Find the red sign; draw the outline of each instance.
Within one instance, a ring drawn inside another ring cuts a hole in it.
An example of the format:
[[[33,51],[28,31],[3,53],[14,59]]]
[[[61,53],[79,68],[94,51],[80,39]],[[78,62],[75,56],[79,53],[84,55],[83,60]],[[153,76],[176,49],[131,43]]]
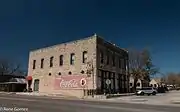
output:
[[[31,77],[30,75],[26,77],[26,80],[29,80],[27,81],[32,80],[32,75]]]
[[[55,89],[79,89],[83,88],[87,85],[87,81],[86,77],[81,75],[82,76],[76,75],[70,75],[72,76],[68,75],[67,76],[63,76],[57,77],[55,79],[55,87],[54,85]]]

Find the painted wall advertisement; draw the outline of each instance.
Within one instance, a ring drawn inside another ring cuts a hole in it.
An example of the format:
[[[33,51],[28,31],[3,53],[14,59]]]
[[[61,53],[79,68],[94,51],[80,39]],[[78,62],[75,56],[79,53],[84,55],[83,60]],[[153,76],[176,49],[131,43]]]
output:
[[[82,76],[74,75],[70,75],[72,76],[68,75],[66,76],[60,76],[55,78],[55,82],[54,89],[58,90],[61,89],[81,89],[86,87],[87,85],[87,81],[86,77],[81,75]]]

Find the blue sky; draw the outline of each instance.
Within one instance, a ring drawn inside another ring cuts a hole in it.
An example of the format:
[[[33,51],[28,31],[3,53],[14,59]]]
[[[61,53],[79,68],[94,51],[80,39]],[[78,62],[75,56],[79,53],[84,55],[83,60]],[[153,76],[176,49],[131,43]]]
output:
[[[26,69],[28,61],[28,54],[30,50],[56,44],[63,42],[86,37],[96,33],[101,36],[103,36],[106,40],[111,41],[124,48],[134,48],[141,49],[145,47],[150,49],[152,54],[154,64],[160,68],[161,72],[165,73],[168,72],[180,72],[180,57],[179,59],[180,51],[180,1],[158,0],[88,0],[0,0],[0,39],[1,37],[0,46],[1,56],[3,56],[16,59],[22,63]]]

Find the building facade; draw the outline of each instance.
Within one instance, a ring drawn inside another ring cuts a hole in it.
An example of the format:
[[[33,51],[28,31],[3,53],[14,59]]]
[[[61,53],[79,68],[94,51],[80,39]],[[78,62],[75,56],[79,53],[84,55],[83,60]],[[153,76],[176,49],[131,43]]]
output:
[[[33,88],[33,91],[36,91],[53,94],[60,94],[72,96],[82,97],[90,95],[99,94],[103,94],[107,92],[116,93],[124,93],[129,91],[129,79],[127,74],[128,70],[128,65],[127,67],[128,59],[128,52],[120,48],[115,45],[108,42],[94,34],[93,36],[80,40],[64,43],[57,45],[49,47],[36,50],[30,52],[29,56],[28,75],[32,76],[33,79],[31,87]],[[108,78],[110,81],[109,85],[106,84]]]
[[[161,79],[162,78],[155,78],[151,79],[151,81],[149,83],[151,87],[157,88],[165,85]]]
[[[136,89],[140,89],[144,87],[149,87],[149,80],[144,78],[145,79],[138,79],[136,85]],[[129,78],[129,83],[130,87],[128,88],[130,88],[130,92],[134,92],[134,78],[132,74]]]
[[[131,75],[130,78],[129,82],[130,81],[129,83],[130,85],[130,91],[133,92],[134,83],[134,79]],[[137,89],[141,89],[143,87],[142,80],[138,79],[137,84],[136,82],[136,87]]]

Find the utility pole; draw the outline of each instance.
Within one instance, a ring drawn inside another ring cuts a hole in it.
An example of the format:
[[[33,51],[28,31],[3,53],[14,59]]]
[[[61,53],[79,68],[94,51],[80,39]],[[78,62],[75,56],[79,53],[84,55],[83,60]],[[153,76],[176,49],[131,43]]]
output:
[[[92,70],[93,82],[93,90],[92,97],[94,97],[94,91],[95,93],[94,86],[94,69],[93,62],[93,58],[92,60]]]
[[[95,85],[94,78],[94,72],[93,59],[90,59],[92,60],[88,62],[87,65],[87,73],[88,77],[91,77],[92,74],[92,78],[93,82],[92,80],[93,85],[92,83],[93,88],[92,93],[92,97],[94,97],[94,83]]]

